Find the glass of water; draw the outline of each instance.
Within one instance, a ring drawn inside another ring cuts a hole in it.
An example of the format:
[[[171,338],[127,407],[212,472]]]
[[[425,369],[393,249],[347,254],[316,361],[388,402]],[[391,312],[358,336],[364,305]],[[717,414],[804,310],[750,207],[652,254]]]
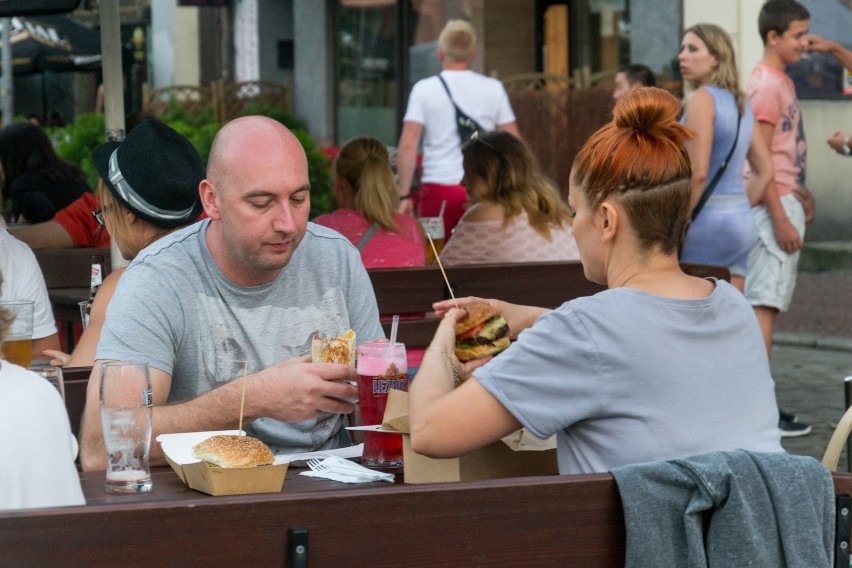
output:
[[[65,399],[65,393],[63,376],[61,367],[44,365],[31,367],[28,370],[42,377],[54,386],[60,394],[64,403]]]
[[[152,395],[148,363],[109,362],[101,366],[100,406],[103,435],[107,459],[105,490],[109,493],[131,493],[148,492],[152,490],[149,462],[149,453],[152,429]]]

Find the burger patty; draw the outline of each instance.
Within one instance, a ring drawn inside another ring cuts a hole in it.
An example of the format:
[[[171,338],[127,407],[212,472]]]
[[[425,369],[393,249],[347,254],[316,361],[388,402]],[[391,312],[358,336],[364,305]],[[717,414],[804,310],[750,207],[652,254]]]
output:
[[[496,316],[487,321],[480,333],[473,337],[457,340],[456,345],[461,348],[467,346],[487,345],[502,337],[508,336],[509,332],[509,326],[505,319],[500,316]]]

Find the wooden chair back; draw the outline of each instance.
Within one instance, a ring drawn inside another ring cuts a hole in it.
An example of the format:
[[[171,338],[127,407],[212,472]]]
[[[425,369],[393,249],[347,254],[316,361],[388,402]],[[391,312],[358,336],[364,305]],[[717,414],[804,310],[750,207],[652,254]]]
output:
[[[497,264],[449,267],[445,270],[456,297],[472,296],[498,299],[513,303],[554,308],[569,300],[603,291],[604,287],[586,280],[581,262],[560,262]],[[388,269],[378,269],[368,271],[376,296],[380,314],[385,318],[397,314],[402,316],[398,330],[398,339],[413,348],[429,345],[439,321],[431,315],[433,302],[451,298],[439,267],[434,266]],[[684,272],[701,277],[710,276],[729,281],[730,275],[726,268],[683,263]],[[390,322],[384,322],[386,336],[390,334]]]
[[[100,254],[105,258],[105,273],[109,273],[111,269],[110,248],[60,248],[58,249],[40,249],[34,250],[35,255],[45,279],[48,291],[55,289],[68,288],[89,288],[90,284],[92,256]]]

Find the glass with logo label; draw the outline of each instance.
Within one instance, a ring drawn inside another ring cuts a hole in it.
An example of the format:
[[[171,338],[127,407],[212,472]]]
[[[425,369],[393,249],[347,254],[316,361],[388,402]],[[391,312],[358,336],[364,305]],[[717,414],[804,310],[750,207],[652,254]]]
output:
[[[393,346],[387,342],[364,344],[358,347],[356,367],[359,403],[363,424],[368,425],[382,424],[389,390],[394,389],[404,391],[408,391],[408,371],[405,344],[397,343]],[[402,466],[402,435],[367,431],[365,435],[364,448],[361,460],[363,466],[376,468],[393,468]]]

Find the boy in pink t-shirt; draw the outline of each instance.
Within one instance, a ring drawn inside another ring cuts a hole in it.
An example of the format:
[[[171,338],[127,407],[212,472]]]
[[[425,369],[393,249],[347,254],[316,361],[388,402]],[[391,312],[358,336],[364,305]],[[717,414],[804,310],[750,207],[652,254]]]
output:
[[[770,184],[753,212],[758,238],[749,258],[744,294],[754,309],[763,334],[767,350],[770,355],[775,322],[779,311],[786,311],[790,304],[796,280],[798,260],[806,226],[813,218],[813,200],[805,185],[806,144],[800,110],[794,84],[785,73],[786,66],[799,60],[808,47],[809,12],[795,0],[769,0],[761,8],[758,23],[764,46],[763,56],[752,72],[747,85],[747,94],[757,122],[755,135],[770,149],[775,172],[774,181]],[[795,416],[782,412],[779,424],[783,436],[799,436],[810,433],[810,426],[795,421]]]

